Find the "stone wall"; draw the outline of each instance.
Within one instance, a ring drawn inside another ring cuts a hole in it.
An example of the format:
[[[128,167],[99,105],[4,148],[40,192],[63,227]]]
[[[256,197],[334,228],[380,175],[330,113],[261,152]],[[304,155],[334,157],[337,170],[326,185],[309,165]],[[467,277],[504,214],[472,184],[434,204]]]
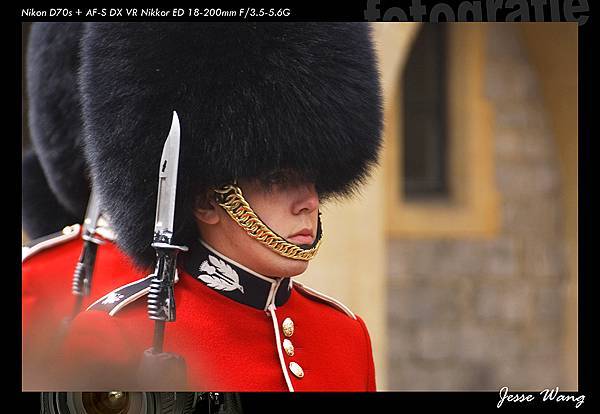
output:
[[[494,239],[390,240],[388,246],[388,321],[389,343],[388,388],[394,390],[497,390],[505,385],[515,389],[539,389],[564,385],[561,363],[564,299],[566,283],[562,205],[560,199],[560,178],[554,140],[545,113],[535,73],[529,64],[517,30],[512,25],[489,25],[486,48],[486,90],[495,110],[495,144],[496,182],[501,198],[501,230]]]

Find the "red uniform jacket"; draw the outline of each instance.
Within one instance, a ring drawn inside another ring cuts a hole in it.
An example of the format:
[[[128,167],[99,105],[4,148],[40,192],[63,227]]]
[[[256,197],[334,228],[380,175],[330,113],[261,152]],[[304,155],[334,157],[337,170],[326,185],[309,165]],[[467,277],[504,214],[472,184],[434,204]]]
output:
[[[187,367],[187,382],[189,389],[199,391],[375,391],[375,380],[370,339],[363,321],[340,303],[287,278],[273,279],[262,276],[236,263],[204,244],[199,243],[179,258],[178,279],[175,289],[177,320],[166,324],[164,351],[184,356]],[[61,356],[53,359],[61,368],[60,388],[73,390],[138,389],[136,375],[142,353],[152,345],[154,322],[147,317],[146,294],[150,279],[133,268],[125,256],[111,243],[99,247],[93,282],[92,305],[74,319],[63,342]],[[97,281],[110,275],[113,286],[98,296],[95,282],[104,287],[111,283]],[[24,329],[35,317],[33,312],[27,321],[24,304]],[[103,269],[110,262],[111,270]]]
[[[25,390],[56,389],[56,378],[52,375],[56,364],[56,353],[64,334],[63,322],[66,317],[72,316],[76,298],[71,294],[71,285],[76,264],[82,251],[81,226],[77,224],[66,228],[61,232],[33,241],[29,246],[23,247],[22,274],[22,350],[23,386]],[[92,281],[90,296],[84,299],[82,305],[83,311],[93,302],[93,298],[101,297],[106,291],[114,288],[115,284],[124,284],[134,279],[139,272],[133,266],[127,257],[119,252],[112,240],[113,236],[109,227],[100,228],[95,237],[106,242],[98,248],[94,275]]]

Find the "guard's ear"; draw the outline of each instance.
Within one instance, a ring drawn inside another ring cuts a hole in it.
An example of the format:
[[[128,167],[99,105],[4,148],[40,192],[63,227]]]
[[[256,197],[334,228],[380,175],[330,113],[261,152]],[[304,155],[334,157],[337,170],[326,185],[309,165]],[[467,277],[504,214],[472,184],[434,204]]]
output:
[[[219,206],[216,202],[214,198],[214,192],[210,190],[205,193],[206,194],[196,196],[194,203],[194,214],[195,218],[203,223],[208,224],[216,224],[219,222],[220,218],[218,211]]]

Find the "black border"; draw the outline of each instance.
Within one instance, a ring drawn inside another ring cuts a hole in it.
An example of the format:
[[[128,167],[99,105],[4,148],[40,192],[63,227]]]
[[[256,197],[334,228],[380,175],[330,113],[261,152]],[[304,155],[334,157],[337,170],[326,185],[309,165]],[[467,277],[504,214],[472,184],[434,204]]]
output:
[[[593,353],[592,349],[591,302],[593,273],[589,272],[593,230],[590,225],[592,216],[591,165],[593,135],[590,114],[592,106],[591,83],[591,59],[592,49],[591,40],[593,19],[590,8],[588,21],[579,27],[579,190],[579,222],[584,223],[579,229],[579,279],[578,283],[579,329],[579,393],[564,393],[575,395],[585,394],[585,402],[582,407],[593,406],[592,387]],[[248,412],[321,412],[347,409],[351,412],[370,412],[387,407],[394,411],[400,411],[414,404],[419,407],[484,407],[495,408],[498,401],[498,392],[380,392],[376,393],[316,393],[294,394],[270,393],[249,393],[243,395]],[[20,276],[20,253],[16,253],[21,241],[21,228],[15,219],[15,266],[18,277],[9,277],[9,296],[13,311],[7,313],[7,319],[16,325],[6,336],[14,339],[16,350],[4,357],[10,361],[10,368],[16,371],[14,387],[19,397],[16,401],[20,413],[40,412],[40,394],[35,392],[21,392],[21,317],[21,303],[19,293],[21,289]],[[365,21],[364,11],[368,0],[327,9],[323,3],[317,5],[304,3],[298,4],[284,0],[277,2],[264,2],[254,7],[293,8],[294,17],[279,19],[286,21]],[[23,18],[19,15],[22,8],[15,8],[15,31],[16,113],[14,119],[22,119],[21,72],[21,23],[25,21],[35,21],[35,18]],[[519,407],[573,407],[572,403],[543,404],[539,396],[534,403],[520,404]],[[379,0],[379,7],[385,9],[399,5],[408,10],[410,1],[393,1]],[[171,5],[165,9],[176,7],[210,7],[204,2],[189,6]],[[14,198],[20,197],[20,186],[8,185],[15,191]],[[17,153],[23,152],[16,139],[13,150]],[[428,8],[439,2],[421,0]],[[498,21],[502,21],[510,11],[498,14]],[[212,2],[211,7],[224,7],[222,3]],[[75,21],[79,18],[43,20]],[[240,7],[253,7],[248,1]],[[18,132],[22,134],[22,125],[18,124]],[[14,216],[21,217],[20,209]],[[152,7],[149,3],[139,7]],[[104,4],[95,7],[109,7]],[[125,21],[134,19],[118,19]]]

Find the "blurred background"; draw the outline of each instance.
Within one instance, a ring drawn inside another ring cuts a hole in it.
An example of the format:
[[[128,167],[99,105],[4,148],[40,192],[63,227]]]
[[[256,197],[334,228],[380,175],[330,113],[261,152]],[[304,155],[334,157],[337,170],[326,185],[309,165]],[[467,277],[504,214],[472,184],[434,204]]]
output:
[[[502,387],[527,390],[555,387],[577,390],[577,23],[465,23],[459,24],[373,23],[385,98],[385,146],[381,165],[360,198],[351,203],[326,206],[323,216],[326,235],[320,254],[303,277],[306,283],[337,297],[366,320],[373,343],[379,390],[498,390]]]
[[[372,340],[379,390],[498,390],[505,385],[513,389],[532,390],[558,386],[563,390],[577,390],[577,23],[454,23],[450,24],[372,23],[378,53],[385,103],[385,144],[381,164],[357,199],[323,206],[324,238],[322,249],[300,280],[340,300],[366,320]],[[26,98],[23,109],[23,149],[28,147]],[[23,37],[25,46],[29,25],[23,24]],[[344,338],[340,338],[340,352],[344,352]]]

